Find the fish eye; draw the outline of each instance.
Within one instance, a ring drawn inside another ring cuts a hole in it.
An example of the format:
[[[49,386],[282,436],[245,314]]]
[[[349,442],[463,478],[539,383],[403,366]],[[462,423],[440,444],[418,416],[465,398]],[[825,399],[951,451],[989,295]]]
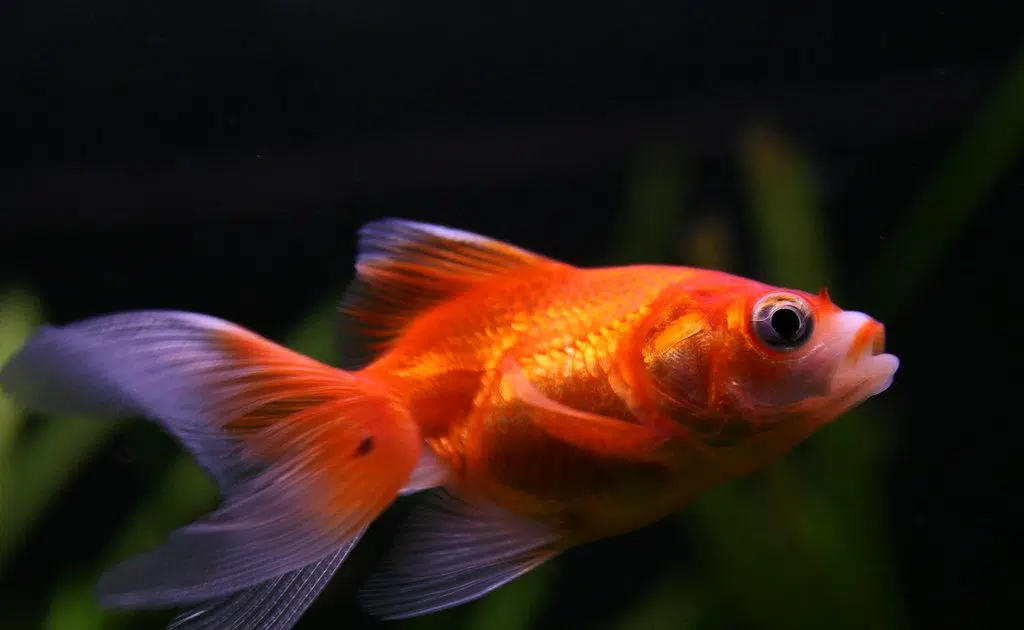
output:
[[[759,340],[775,350],[790,351],[799,348],[810,336],[813,330],[813,316],[810,306],[799,297],[787,294],[774,294],[761,298],[752,309],[752,327]]]

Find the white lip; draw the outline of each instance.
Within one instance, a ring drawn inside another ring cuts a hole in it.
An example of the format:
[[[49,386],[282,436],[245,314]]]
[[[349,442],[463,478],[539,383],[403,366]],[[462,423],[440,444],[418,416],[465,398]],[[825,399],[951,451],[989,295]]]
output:
[[[863,398],[874,396],[888,389],[891,385],[899,365],[899,359],[891,354],[874,354],[870,345],[866,345],[858,356],[845,357],[838,367],[831,383],[833,391],[841,391],[853,388],[859,389]],[[872,321],[868,315],[854,311],[847,311],[837,315],[834,320],[834,333],[838,339],[846,340],[846,348],[852,343],[861,328]]]

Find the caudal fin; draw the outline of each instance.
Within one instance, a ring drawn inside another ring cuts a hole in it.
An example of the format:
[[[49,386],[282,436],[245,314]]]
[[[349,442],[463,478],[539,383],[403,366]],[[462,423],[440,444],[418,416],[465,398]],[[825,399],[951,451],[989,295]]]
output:
[[[199,604],[181,613],[173,619],[167,630],[288,630],[294,626],[343,562],[358,540],[354,539],[352,545],[343,548],[315,563],[224,597]]]
[[[311,600],[326,582],[322,573],[332,571],[369,525],[409,484],[424,447],[418,427],[388,389],[364,376],[326,366],[225,321],[196,314],[167,311],[149,311],[102,316],[66,326],[42,328],[0,371],[0,386],[17,401],[35,410],[117,415],[141,415],[158,422],[189,450],[219,483],[226,500],[217,511],[171,534],[164,545],[127,561],[106,575],[99,586],[100,601],[107,606],[144,608],[215,602],[216,614],[266,616],[266,584],[282,576],[318,577],[290,587],[292,602]],[[411,487],[418,490],[430,475],[417,474]],[[248,590],[250,596],[228,597]]]

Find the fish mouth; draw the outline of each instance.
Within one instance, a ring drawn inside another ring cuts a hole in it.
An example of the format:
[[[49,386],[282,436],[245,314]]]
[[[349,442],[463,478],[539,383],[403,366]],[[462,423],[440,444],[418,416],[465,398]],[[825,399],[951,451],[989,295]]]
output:
[[[883,325],[863,313],[853,312],[844,312],[838,316],[838,333],[844,337],[851,338],[851,342],[832,379],[831,388],[833,392],[842,394],[859,401],[878,394],[890,388],[899,365],[899,360],[895,355],[885,353],[885,329]]]
[[[884,325],[874,320],[869,320],[860,324],[856,331],[854,338],[847,352],[847,359],[860,360],[872,356],[877,356],[884,353],[885,343],[885,332]]]

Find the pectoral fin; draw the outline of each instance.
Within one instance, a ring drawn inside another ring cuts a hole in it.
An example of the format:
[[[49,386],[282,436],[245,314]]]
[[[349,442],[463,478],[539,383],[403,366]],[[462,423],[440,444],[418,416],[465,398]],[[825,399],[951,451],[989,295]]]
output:
[[[658,433],[650,427],[571,408],[552,399],[536,388],[527,378],[519,366],[510,359],[506,359],[502,366],[501,390],[504,396],[511,395],[510,404],[523,404],[531,409],[526,415],[537,426],[553,438],[600,456],[626,458],[651,457],[668,437]]]

